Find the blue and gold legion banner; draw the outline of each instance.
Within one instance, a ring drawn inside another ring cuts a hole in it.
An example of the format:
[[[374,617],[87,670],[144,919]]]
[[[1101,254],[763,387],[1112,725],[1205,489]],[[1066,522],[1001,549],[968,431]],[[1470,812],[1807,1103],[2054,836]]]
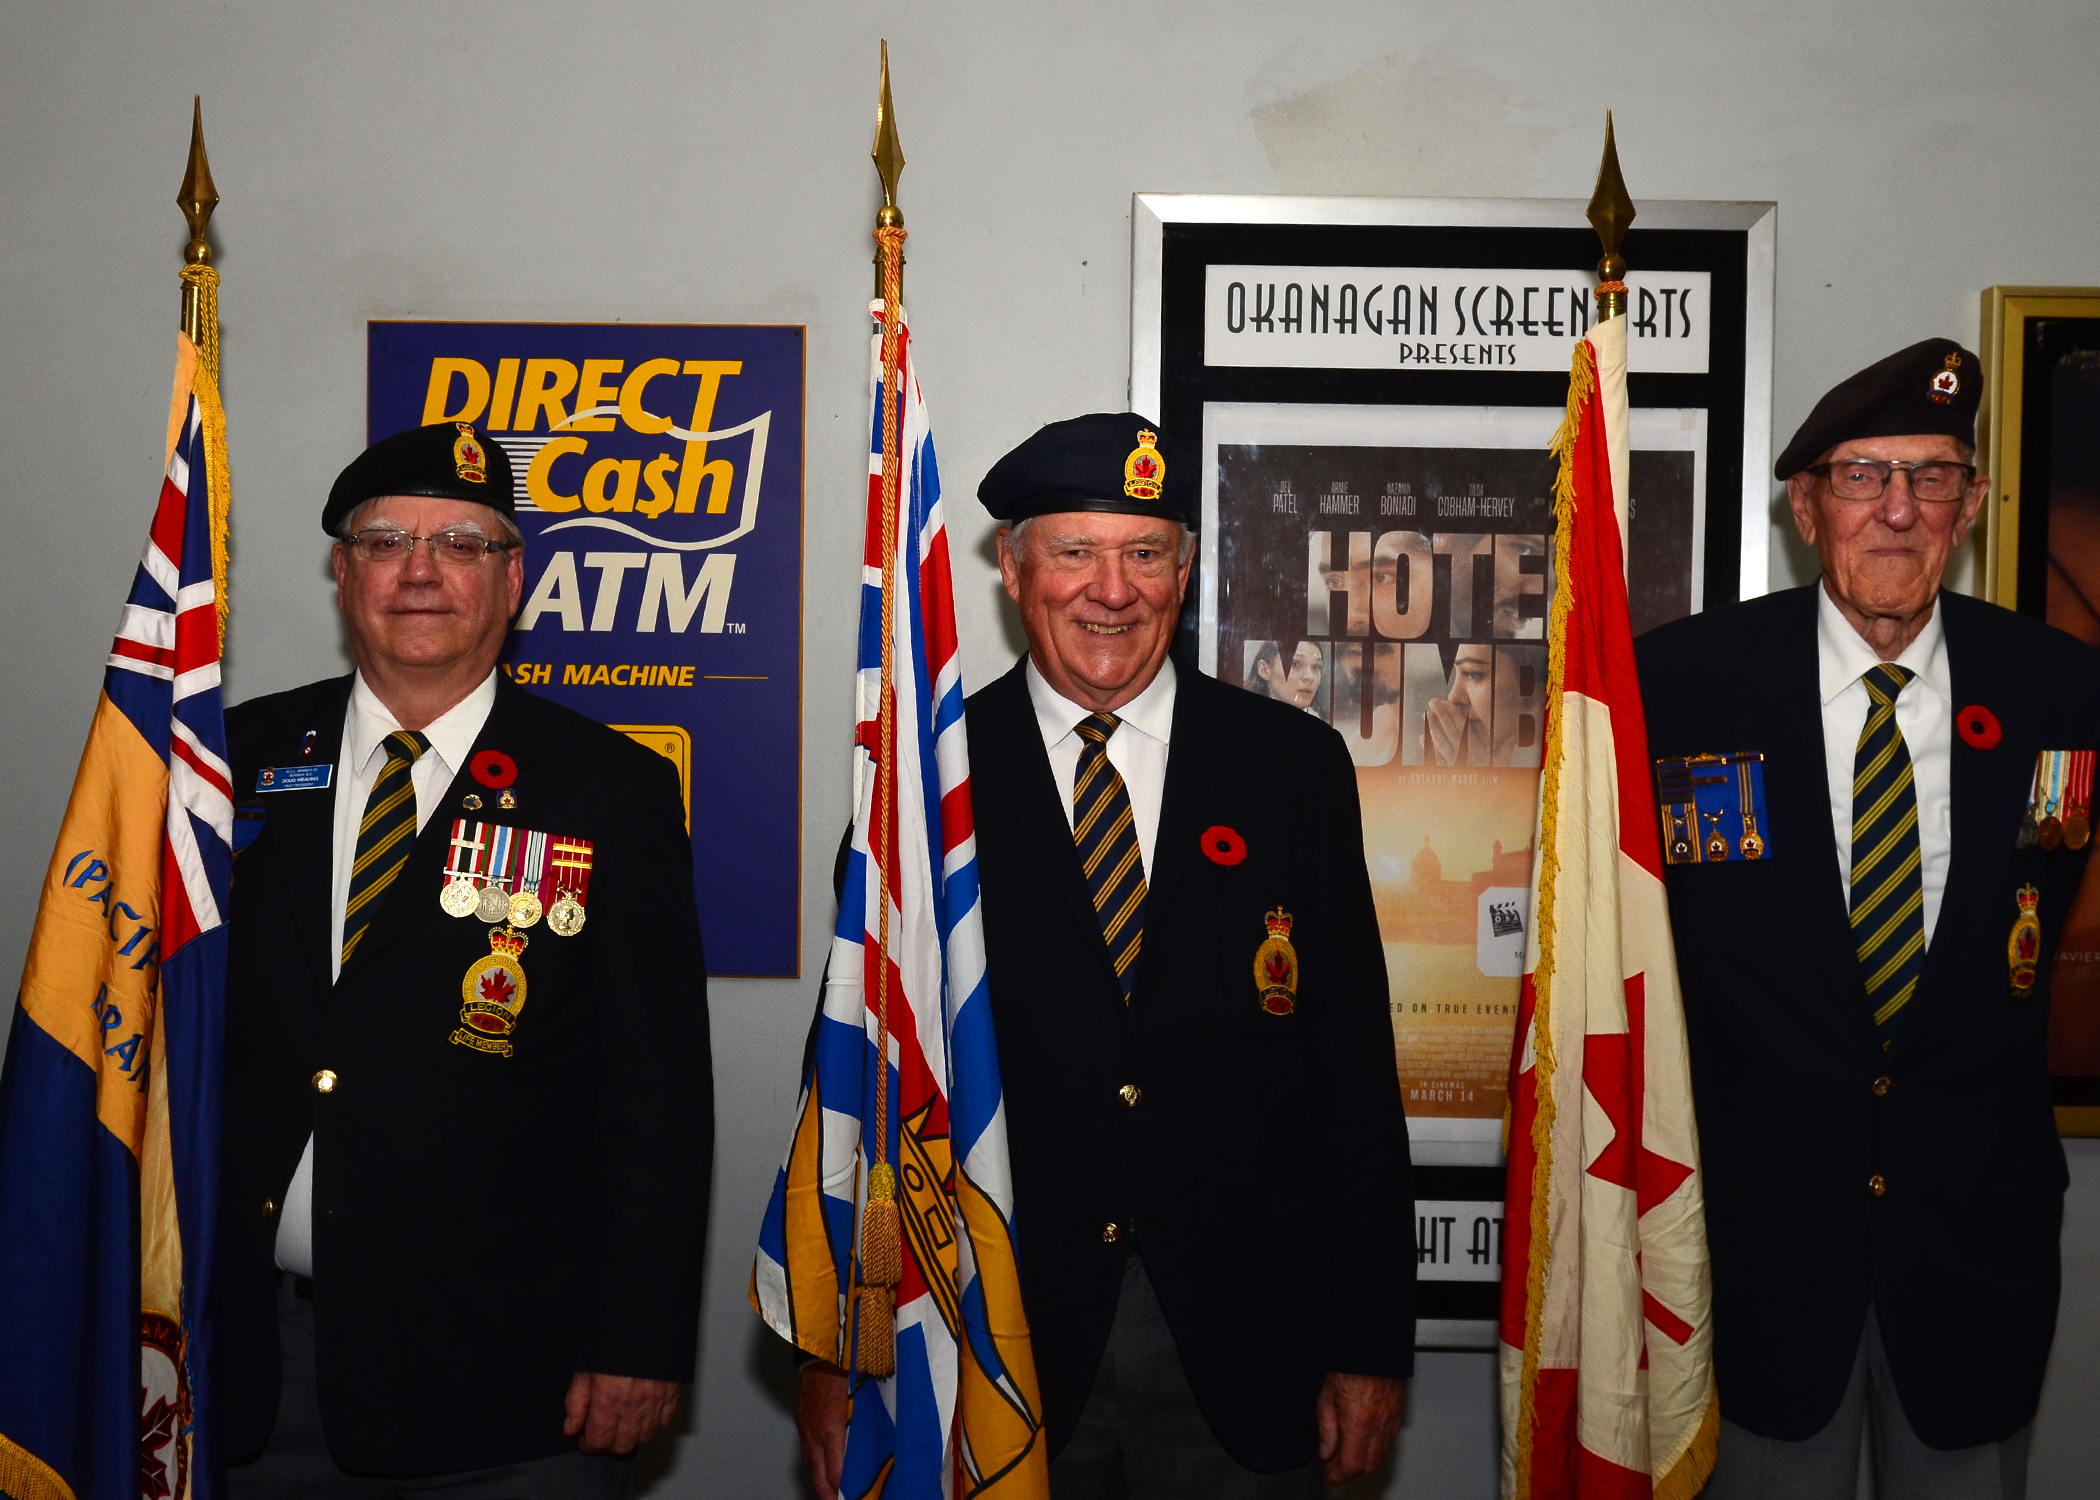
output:
[[[526,540],[526,595],[503,664],[516,682],[627,733],[678,765],[693,837],[695,882],[710,974],[792,976],[798,972],[801,589],[805,332],[801,326],[393,322],[368,324],[368,439],[436,421],[474,421],[509,453],[517,479],[517,520]]]

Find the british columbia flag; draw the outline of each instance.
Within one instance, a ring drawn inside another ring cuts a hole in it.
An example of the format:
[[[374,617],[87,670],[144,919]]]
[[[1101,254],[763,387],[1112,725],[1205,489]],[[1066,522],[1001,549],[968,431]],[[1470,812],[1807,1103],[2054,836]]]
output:
[[[207,1289],[214,1219],[232,806],[220,684],[228,494],[222,418],[214,384],[187,337],[180,342],[166,469],[148,537],[106,666],[100,698],[42,892],[0,1079],[0,1488],[15,1500],[190,1500],[213,1493],[205,1371],[209,1365]]]
[[[841,1495],[906,1500],[975,1495],[1031,1500],[1048,1494],[1040,1406],[1012,1239],[1013,1198],[983,945],[958,644],[939,482],[927,414],[913,369],[908,328],[899,317],[900,474],[891,526],[885,527],[882,401],[883,303],[874,304],[872,432],[857,671],[856,808],[842,897],[792,1141],[762,1222],[751,1299],[768,1324],[801,1350],[855,1372]],[[895,1293],[895,1374],[878,1379],[858,1373],[864,1351],[852,1309],[860,1268],[856,1235],[876,1160],[893,1165],[903,1227],[902,1276]],[[884,574],[890,578],[890,734],[883,740]],[[876,976],[887,912],[887,1056],[881,1054]],[[871,850],[893,844],[886,880]]]

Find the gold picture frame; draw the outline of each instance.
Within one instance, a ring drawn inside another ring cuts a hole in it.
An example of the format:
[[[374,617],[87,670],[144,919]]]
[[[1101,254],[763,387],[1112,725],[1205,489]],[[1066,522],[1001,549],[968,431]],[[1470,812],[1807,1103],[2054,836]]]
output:
[[[2051,389],[2028,389],[2066,338],[2037,323],[2100,322],[2100,287],[1994,286],[1982,294],[1982,356],[1986,382],[1984,404],[1979,414],[1979,464],[1995,480],[1984,520],[1978,583],[1983,598],[2065,626],[2094,640],[2093,602],[2057,554],[2052,509],[2064,476],[2051,473]],[[2094,865],[2074,900],[2052,965],[2051,1084],[2059,1133],[2065,1136],[2100,1136],[2100,865]],[[2091,330],[2075,337],[2080,347],[2093,350],[2096,342]],[[2091,551],[2089,517],[2083,550]]]
[[[1978,430],[1981,467],[1994,481],[1985,521],[1978,591],[1983,597],[2009,608],[2020,609],[2021,464],[2025,391],[2025,352],[2029,322],[2038,318],[2100,318],[2100,287],[2063,287],[2004,285],[1987,288],[1982,297],[1982,358],[1986,383]]]

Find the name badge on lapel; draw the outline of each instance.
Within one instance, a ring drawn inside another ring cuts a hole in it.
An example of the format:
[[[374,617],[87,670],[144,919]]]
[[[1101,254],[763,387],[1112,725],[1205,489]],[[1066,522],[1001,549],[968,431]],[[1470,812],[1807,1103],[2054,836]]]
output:
[[[1762,752],[1737,752],[1729,754],[1706,753],[1687,757],[1660,757],[1654,762],[1664,854],[1667,865],[1758,861],[1769,857]]]
[[[327,789],[332,783],[333,764],[279,766],[259,769],[255,790],[258,794],[274,792]]]

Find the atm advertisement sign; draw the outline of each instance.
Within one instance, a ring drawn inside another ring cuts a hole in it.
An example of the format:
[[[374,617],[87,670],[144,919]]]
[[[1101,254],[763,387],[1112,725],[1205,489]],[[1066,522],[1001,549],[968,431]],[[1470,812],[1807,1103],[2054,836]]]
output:
[[[628,734],[678,766],[692,838],[695,885],[710,974],[793,978],[799,973],[800,757],[805,330],[799,326],[371,321],[368,325],[368,440],[436,421],[473,422],[509,454],[515,478],[516,519],[526,544],[524,601],[501,664],[513,681]]]

